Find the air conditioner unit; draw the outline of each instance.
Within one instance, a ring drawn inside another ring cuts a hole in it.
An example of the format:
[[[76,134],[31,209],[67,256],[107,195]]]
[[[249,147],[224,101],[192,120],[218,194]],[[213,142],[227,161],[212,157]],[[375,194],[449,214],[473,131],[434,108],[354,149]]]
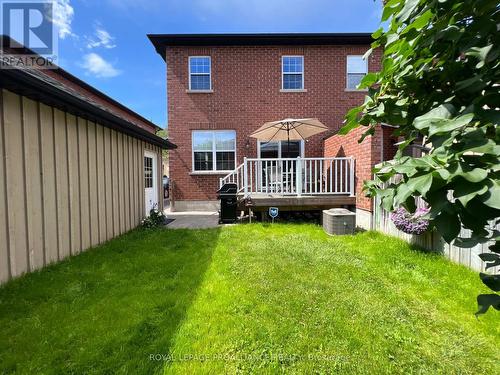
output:
[[[355,230],[356,222],[356,214],[353,212],[346,209],[340,208],[335,208],[327,210],[323,210],[322,221],[324,230],[327,234],[332,235],[338,235],[353,234]]]

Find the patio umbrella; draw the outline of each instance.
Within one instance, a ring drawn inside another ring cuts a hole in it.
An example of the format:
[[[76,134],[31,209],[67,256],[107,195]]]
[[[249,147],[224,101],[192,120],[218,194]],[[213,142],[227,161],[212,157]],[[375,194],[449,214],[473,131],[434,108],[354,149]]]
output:
[[[287,151],[289,151],[290,140],[304,140],[312,136],[329,130],[329,128],[315,118],[308,118],[304,119],[286,119],[278,121],[268,122],[263,125],[249,136],[269,142],[272,141],[277,141],[288,140]]]

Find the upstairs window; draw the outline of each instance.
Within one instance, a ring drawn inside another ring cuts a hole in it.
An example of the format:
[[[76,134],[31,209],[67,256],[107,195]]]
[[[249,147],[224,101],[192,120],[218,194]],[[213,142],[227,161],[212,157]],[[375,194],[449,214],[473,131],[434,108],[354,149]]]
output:
[[[235,169],[236,149],[236,132],[232,130],[225,130],[223,131],[193,131],[192,135],[193,149],[193,171],[231,171]]]
[[[303,56],[282,56],[282,90],[304,90],[304,69]]]
[[[190,56],[189,59],[189,89],[192,91],[211,91],[211,58],[208,56]]]
[[[355,55],[351,56],[347,56],[347,84],[346,88],[349,90],[356,90],[358,85],[367,73],[368,71],[367,61],[360,55],[358,56]]]

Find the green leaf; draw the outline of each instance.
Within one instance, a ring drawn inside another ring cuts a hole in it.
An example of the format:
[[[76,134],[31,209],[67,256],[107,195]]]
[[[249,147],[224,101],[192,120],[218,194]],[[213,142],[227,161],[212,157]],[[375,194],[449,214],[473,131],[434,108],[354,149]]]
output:
[[[363,60],[368,60],[368,59],[372,53],[373,52],[373,48],[371,48],[367,50],[363,56],[362,55]]]
[[[450,176],[450,172],[447,170],[443,168],[439,168],[435,170],[443,180],[448,180]]]
[[[489,173],[485,170],[480,168],[475,168],[472,170],[467,172],[463,172],[460,177],[462,177],[468,181],[476,183],[482,181],[487,178],[488,174]]]
[[[384,28],[382,27],[381,27],[378,29],[373,33],[372,34],[372,38],[374,39],[378,39],[384,32]]]
[[[345,125],[339,130],[338,134],[342,135],[346,135],[347,134],[352,130],[358,127],[359,125],[358,116],[361,110],[359,107],[355,107],[348,111],[348,112],[345,117],[346,121]]]
[[[415,118],[413,122],[414,127],[420,130],[424,129],[429,127],[433,121],[438,120],[447,119],[451,117],[455,111],[455,107],[451,104],[443,104],[418,117]]]
[[[461,202],[463,206],[466,206],[468,202],[477,196],[484,194],[488,191],[488,186],[485,184],[469,183],[463,180],[457,182],[454,191],[453,195]]]
[[[474,237],[468,238],[461,237],[458,237],[453,241],[453,245],[458,247],[465,248],[471,248],[482,242],[478,238]]]
[[[490,187],[487,193],[483,195],[481,200],[483,204],[484,204],[492,208],[500,210],[500,183],[497,181],[490,181],[492,182]]]
[[[432,174],[433,173],[430,173],[417,177],[410,178],[406,184],[408,188],[414,192],[417,191],[422,195],[426,196],[425,195],[429,190],[432,184],[433,179]]]
[[[479,60],[479,62],[476,66],[476,68],[480,68],[483,67],[486,61],[488,53],[490,52],[493,46],[493,44],[491,44],[481,48],[479,47],[473,47],[468,51],[464,54],[475,57]]]
[[[439,121],[430,123],[429,136],[434,136],[432,135],[439,134],[448,133],[456,129],[463,127],[471,122],[475,114],[470,113],[462,116],[457,117],[453,119],[446,119]]]
[[[361,81],[359,85],[359,88],[364,88],[372,86],[373,84],[377,82],[377,74],[375,73],[367,73]]]
[[[500,265],[500,256],[499,254],[491,253],[483,253],[478,256],[485,262],[487,262],[485,266],[486,270],[492,267],[495,267]]]
[[[441,235],[447,243],[451,243],[458,235],[460,232],[461,227],[460,222],[457,215],[449,213],[443,210],[433,221],[436,228]]]
[[[399,12],[397,16],[398,22],[404,22],[409,18],[411,14],[419,4],[419,0],[405,0],[403,9]]]
[[[496,253],[500,254],[500,241],[496,241],[496,242],[489,246],[489,250]]]
[[[492,290],[496,292],[500,291],[500,275],[493,275],[482,273],[480,273],[480,277],[483,283],[487,286]]]
[[[409,24],[402,33],[404,34],[410,31],[411,30],[420,30],[426,26],[429,25],[429,22],[434,15],[433,12],[429,9],[421,15],[416,18],[415,21]]]
[[[479,315],[486,313],[490,307],[491,307],[497,310],[500,310],[500,296],[496,294],[482,294],[477,297],[477,301],[479,310],[475,313],[476,316]]]
[[[400,184],[397,189],[397,191],[394,198],[394,206],[396,207],[404,203],[411,196],[412,192],[406,184]]]
[[[473,77],[458,81],[455,86],[457,91],[476,92],[481,92],[486,85],[486,84],[483,80],[483,76],[481,75],[475,75]]]
[[[402,0],[390,0],[385,4],[382,15],[382,21],[385,21],[391,16],[395,13],[400,6]]]

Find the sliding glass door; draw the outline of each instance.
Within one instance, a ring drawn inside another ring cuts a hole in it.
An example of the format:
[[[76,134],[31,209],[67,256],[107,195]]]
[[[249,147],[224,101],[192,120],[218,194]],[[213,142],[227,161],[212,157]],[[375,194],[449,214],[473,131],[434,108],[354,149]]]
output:
[[[288,145],[288,141],[268,142],[264,142],[260,141],[258,147],[258,152],[259,158],[295,158],[304,156],[304,141],[291,141]]]
[[[260,170],[258,174],[261,178],[260,185],[261,192],[272,193],[283,193],[285,192],[292,193],[294,189],[296,160],[267,160],[259,163]],[[277,142],[259,142],[258,149],[258,154],[260,159],[287,159],[291,158],[304,157],[304,145],[303,141],[279,141]]]

